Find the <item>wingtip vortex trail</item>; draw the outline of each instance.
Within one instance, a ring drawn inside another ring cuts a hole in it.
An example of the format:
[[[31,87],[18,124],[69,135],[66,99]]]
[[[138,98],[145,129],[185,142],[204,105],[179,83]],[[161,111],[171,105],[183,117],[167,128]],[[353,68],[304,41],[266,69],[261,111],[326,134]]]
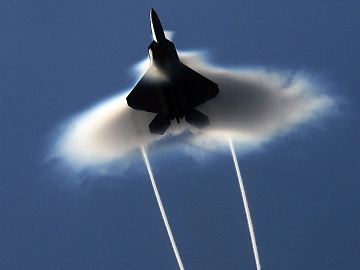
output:
[[[244,186],[240,172],[240,171],[235,151],[232,140],[230,136],[228,136],[228,141],[233,159],[238,179],[242,196],[243,201],[247,220],[251,239],[257,270],[261,269],[260,261],[257,247],[254,229],[251,218],[250,211],[248,204]]]
[[[160,195],[157,188],[148,157],[146,147],[143,145],[140,146],[141,150],[142,156],[148,171],[149,175],[154,191],[160,210],[166,229],[174,252],[180,269],[184,270],[184,267],[178,250],[171,229],[161,200]]]

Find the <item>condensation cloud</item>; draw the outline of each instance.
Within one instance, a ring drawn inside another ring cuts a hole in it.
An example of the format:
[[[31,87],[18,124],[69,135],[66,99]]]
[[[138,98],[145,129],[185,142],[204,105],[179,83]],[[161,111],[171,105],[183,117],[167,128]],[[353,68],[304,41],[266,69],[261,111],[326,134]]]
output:
[[[202,53],[198,52],[178,53],[182,62],[218,84],[220,92],[216,98],[196,108],[210,117],[210,126],[199,130],[187,124],[184,120],[178,125],[175,120],[163,136],[155,135],[149,133],[148,125],[156,114],[140,111],[136,111],[127,106],[126,97],[130,90],[108,99],[79,114],[63,124],[64,128],[52,148],[51,158],[57,158],[70,165],[77,170],[82,170],[87,168],[104,166],[116,160],[125,160],[143,144],[148,145],[156,142],[161,148],[161,141],[169,142],[168,137],[180,137],[183,151],[190,151],[195,148],[199,149],[203,148],[221,150],[224,146],[228,150],[226,135],[230,135],[235,143],[244,146],[248,151],[285,133],[292,131],[301,124],[317,119],[332,111],[335,106],[334,100],[324,92],[324,87],[312,75],[304,72],[282,71],[263,68],[227,68],[215,66],[207,62]],[[139,78],[144,74],[149,64],[147,59],[136,66]]]

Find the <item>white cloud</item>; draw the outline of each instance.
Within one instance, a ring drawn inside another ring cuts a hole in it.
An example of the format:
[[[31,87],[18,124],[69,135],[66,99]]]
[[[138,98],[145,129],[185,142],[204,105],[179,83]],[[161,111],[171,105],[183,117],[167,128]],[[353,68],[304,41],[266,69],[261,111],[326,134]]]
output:
[[[183,120],[179,125],[174,121],[168,131],[162,136],[150,134],[148,126],[156,114],[133,110],[127,106],[126,97],[129,92],[119,94],[98,104],[86,111],[76,116],[66,124],[66,129],[58,138],[51,156],[59,158],[75,168],[81,170],[88,168],[105,166],[115,160],[127,157],[142,144],[151,144],[157,141],[165,141],[169,136],[181,134],[181,142],[185,144],[184,151],[190,151],[188,146],[218,150],[222,148],[227,141],[224,135],[230,134],[236,143],[246,146],[247,150],[257,147],[263,143],[292,130],[300,124],[316,119],[331,111],[335,104],[334,100],[323,92],[322,86],[309,74],[302,72],[281,71],[262,68],[246,68],[230,69],[214,66],[205,61],[202,54],[197,52],[179,53],[181,61],[206,77],[219,84],[220,93],[216,98],[196,108],[210,117],[210,126],[198,131]],[[143,61],[136,66],[137,72],[143,74],[148,66],[148,61]]]

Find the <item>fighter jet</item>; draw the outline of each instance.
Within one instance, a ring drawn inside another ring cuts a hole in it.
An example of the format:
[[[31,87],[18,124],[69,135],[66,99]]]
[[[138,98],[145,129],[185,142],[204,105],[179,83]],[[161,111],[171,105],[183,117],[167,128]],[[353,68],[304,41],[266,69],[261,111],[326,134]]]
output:
[[[126,98],[128,106],[136,110],[140,110],[157,114],[149,125],[150,133],[163,135],[171,124],[171,120],[176,119],[179,124],[181,119],[185,117],[186,122],[200,129],[209,125],[209,118],[204,114],[194,109],[198,106],[215,97],[219,92],[218,85],[185,65],[180,61],[174,44],[165,37],[164,31],[158,16],[154,9],[150,10],[150,21],[153,40],[148,48],[148,52],[150,60],[150,67]]]

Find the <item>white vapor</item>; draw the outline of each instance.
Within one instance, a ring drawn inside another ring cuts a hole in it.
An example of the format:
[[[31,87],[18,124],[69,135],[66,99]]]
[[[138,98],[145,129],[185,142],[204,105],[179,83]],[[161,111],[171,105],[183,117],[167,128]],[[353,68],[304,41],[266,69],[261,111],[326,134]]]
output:
[[[172,233],[166,214],[165,210],[162,203],[160,195],[158,191],[151,167],[147,154],[147,150],[146,149],[142,144],[141,148],[141,152],[146,166],[148,171],[149,175],[153,188],[158,204],[164,223],[165,226],[176,258],[180,269],[184,270],[184,267],[179,253]]]
[[[226,149],[226,135],[229,134],[236,143],[243,145],[248,149],[252,149],[285,133],[294,130],[298,125],[319,118],[332,110],[335,104],[333,99],[322,92],[324,87],[312,76],[303,72],[296,73],[288,71],[268,70],[264,68],[245,68],[231,69],[219,67],[209,64],[200,52],[178,53],[182,62],[219,85],[220,92],[217,97],[198,107],[198,110],[209,116],[210,126],[199,130],[187,124],[184,120],[179,124],[173,122],[168,131],[162,136],[150,134],[148,126],[156,114],[140,111],[136,111],[127,106],[126,99],[129,91],[108,99],[98,104],[86,111],[74,117],[65,124],[65,128],[56,141],[52,150],[51,157],[59,159],[78,170],[100,167],[116,160],[126,158],[141,145],[147,145],[163,140],[169,136],[181,135],[181,141],[190,146],[213,149]],[[138,76],[144,74],[149,65],[149,61],[145,60],[135,66]]]
[[[240,171],[236,155],[234,147],[230,136],[229,135],[228,140],[229,144],[234,163],[241,192],[245,211],[249,229],[255,260],[257,270],[261,269],[260,261],[257,247],[256,242],[255,234],[250,213],[250,210],[248,204],[244,186]]]

